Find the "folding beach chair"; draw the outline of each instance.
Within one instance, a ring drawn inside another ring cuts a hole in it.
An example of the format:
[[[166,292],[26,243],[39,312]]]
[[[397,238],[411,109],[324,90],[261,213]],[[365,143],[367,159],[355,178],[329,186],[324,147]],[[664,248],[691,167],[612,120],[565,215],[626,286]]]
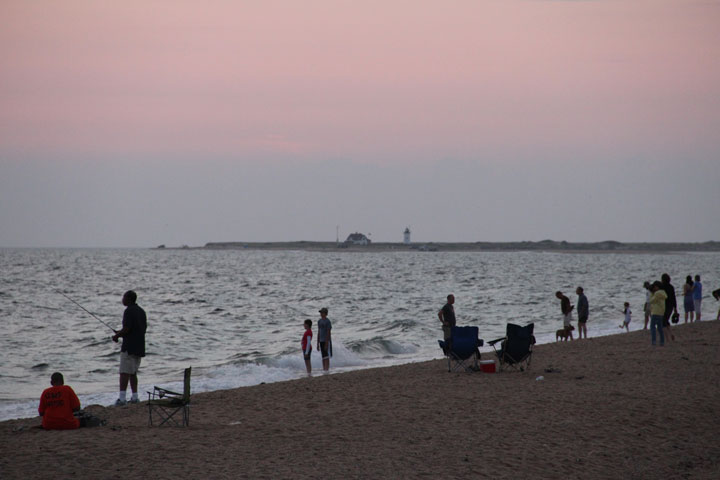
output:
[[[483,340],[478,338],[479,332],[478,327],[467,326],[465,327],[452,327],[449,345],[444,340],[438,340],[439,344],[446,356],[448,361],[448,371],[456,371],[463,370],[467,372],[478,370],[478,366],[479,352],[478,347],[483,345]]]
[[[509,367],[523,372],[527,367],[529,369],[532,356],[532,348],[535,342],[535,337],[533,336],[534,326],[534,322],[523,327],[508,322],[506,329],[506,336],[492,341],[488,342],[494,349],[499,361],[499,368],[501,372],[504,367]],[[500,350],[496,348],[497,343],[500,343]]]
[[[157,426],[161,426],[169,422],[177,426],[189,426],[190,404],[190,389],[191,367],[184,369],[184,386],[183,393],[179,393],[155,386],[152,392],[148,392],[149,426],[153,426],[153,412],[162,420]],[[182,412],[182,416],[179,422],[175,416],[178,412]]]

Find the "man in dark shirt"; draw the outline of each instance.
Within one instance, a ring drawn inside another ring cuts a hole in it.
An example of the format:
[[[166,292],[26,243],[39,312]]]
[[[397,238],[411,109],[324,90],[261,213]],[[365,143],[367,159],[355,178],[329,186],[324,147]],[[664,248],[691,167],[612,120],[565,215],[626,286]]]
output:
[[[447,342],[451,339],[451,327],[456,326],[456,321],[454,309],[454,305],[455,299],[453,294],[447,295],[447,302],[438,313],[438,317],[442,324],[442,328],[444,333],[444,340]]]
[[[670,316],[677,313],[677,301],[674,286],[670,283],[671,279],[668,273],[663,273],[661,277],[662,283],[661,289],[666,293],[667,297],[665,301],[665,311],[663,321],[663,327],[665,331],[665,337],[675,340],[673,335],[670,330]]]
[[[582,339],[584,333],[584,336],[587,340],[587,332],[586,325],[589,315],[589,306],[587,298],[584,293],[583,287],[578,286],[576,290],[576,294],[578,295],[577,310],[578,318],[578,322],[579,338]]]
[[[133,393],[129,403],[139,403],[137,390],[138,386],[137,372],[141,362],[141,358],[145,356],[145,334],[147,326],[146,312],[136,304],[137,294],[133,291],[126,291],[121,302],[126,306],[123,316],[123,326],[121,330],[116,332],[112,339],[116,343],[121,336],[123,340],[121,348],[119,395],[116,406],[126,405],[126,390],[129,381]]]

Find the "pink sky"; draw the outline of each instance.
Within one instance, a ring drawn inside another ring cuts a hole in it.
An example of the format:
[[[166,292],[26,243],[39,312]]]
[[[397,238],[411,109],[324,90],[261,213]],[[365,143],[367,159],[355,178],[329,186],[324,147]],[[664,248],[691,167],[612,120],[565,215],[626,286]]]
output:
[[[16,226],[0,232],[0,245],[37,245],[56,237],[61,245],[147,245],[232,240],[334,239],[336,226],[375,233],[377,240],[397,241],[408,223],[425,240],[693,240],[720,239],[720,224],[703,216],[686,216],[688,198],[701,207],[720,204],[717,186],[720,137],[720,0],[550,0],[364,1],[334,0],[278,1],[149,1],[5,0],[0,3],[0,168],[0,222]],[[146,222],[147,239],[126,238],[109,226],[131,217],[119,207],[127,201],[122,168],[139,172],[149,193],[139,192],[129,207],[157,206]],[[671,233],[666,227],[669,216],[683,220]],[[192,218],[178,218],[177,207],[193,212]],[[254,204],[256,197],[271,198],[276,203]],[[272,223],[248,232],[246,225],[264,223]],[[327,205],[343,197],[342,208]],[[503,209],[489,208],[501,197]],[[649,200],[662,193],[664,204]],[[288,204],[298,208],[284,217]]]
[[[258,155],[350,157],[372,162],[383,156],[400,161],[500,150],[514,142],[545,147],[557,144],[580,149],[619,144],[631,148],[638,144],[681,136],[688,142],[704,142],[711,126],[717,126],[720,103],[720,7],[716,1],[522,1],[504,0],[447,2],[395,1],[358,2],[330,0],[301,2],[155,1],[94,2],[90,1],[5,1],[0,8],[4,26],[0,33],[3,79],[0,89],[0,139],[5,150],[50,155],[57,153],[216,153],[249,160]]]

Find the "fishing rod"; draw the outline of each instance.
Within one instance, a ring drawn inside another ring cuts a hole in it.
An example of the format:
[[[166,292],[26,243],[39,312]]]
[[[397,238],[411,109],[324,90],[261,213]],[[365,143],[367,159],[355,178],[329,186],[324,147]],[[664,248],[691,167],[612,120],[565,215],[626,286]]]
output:
[[[99,322],[104,325],[115,333],[117,333],[116,330],[109,325],[105,322],[103,321],[94,314],[88,310],[83,306],[68,296],[61,292],[62,291],[57,290],[56,292],[63,296],[79,307],[90,315],[94,318]]]

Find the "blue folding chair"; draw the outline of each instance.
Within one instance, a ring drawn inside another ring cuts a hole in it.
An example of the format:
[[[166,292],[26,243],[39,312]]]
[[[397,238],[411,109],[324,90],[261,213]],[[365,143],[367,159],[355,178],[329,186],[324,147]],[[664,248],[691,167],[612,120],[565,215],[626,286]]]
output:
[[[478,347],[483,345],[483,340],[479,338],[479,331],[478,327],[469,326],[461,327],[451,327],[451,337],[448,343],[442,340],[438,341],[448,361],[448,372],[462,370],[467,372],[478,371],[478,362],[480,355]]]

